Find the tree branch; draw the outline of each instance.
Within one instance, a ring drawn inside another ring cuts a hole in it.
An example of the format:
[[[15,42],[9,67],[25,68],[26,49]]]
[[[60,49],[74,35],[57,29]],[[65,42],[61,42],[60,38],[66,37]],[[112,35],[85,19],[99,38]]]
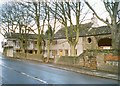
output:
[[[86,4],[93,12],[97,18],[106,24],[111,27],[111,24],[108,22],[107,22],[103,19],[99,17],[95,11],[86,0],[83,1],[86,3]]]

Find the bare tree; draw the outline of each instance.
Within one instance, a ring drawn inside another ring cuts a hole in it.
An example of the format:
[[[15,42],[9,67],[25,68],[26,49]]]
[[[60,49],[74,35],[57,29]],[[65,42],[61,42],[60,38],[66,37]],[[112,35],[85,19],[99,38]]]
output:
[[[47,58],[46,62],[49,62],[50,54],[50,46],[53,41],[55,32],[56,24],[56,13],[54,13],[54,15],[51,14],[50,9],[50,3],[46,3],[45,10],[46,16],[47,14],[47,19],[46,19],[47,21],[47,25],[48,29],[45,34],[46,37],[47,35]],[[55,12],[57,12],[57,5],[53,8],[51,9],[55,9]],[[53,26],[52,28],[52,26],[50,22],[50,21],[54,21]]]
[[[42,43],[44,39],[43,40],[44,27],[46,16],[43,9],[45,3],[43,2],[39,2],[35,1],[37,2],[25,2],[21,4],[28,10],[28,13],[30,17],[31,17],[33,21],[31,21],[35,23],[32,25],[36,26],[35,30],[31,29],[32,28],[28,28],[32,30],[30,31],[32,31],[35,33],[33,34],[37,34],[37,47],[38,51],[37,49],[37,54],[42,54],[43,50],[42,49],[43,44],[42,46],[43,43]],[[34,31],[37,30],[37,32]]]
[[[15,1],[11,2],[13,1],[9,2],[4,5],[3,4],[3,9],[1,11],[1,17],[0,17],[2,21],[1,23],[1,27],[2,27],[4,31],[3,35],[5,35],[5,33],[9,33],[10,32],[14,34],[15,33],[19,33],[19,37],[18,38],[20,42],[20,47],[23,53],[25,53],[25,49],[27,46],[26,47],[27,43],[27,39],[26,41],[27,37],[26,39],[27,36],[24,35],[27,33],[29,33],[30,29],[29,29],[31,21],[32,21],[28,14],[28,10],[22,6],[19,2],[13,2]]]
[[[57,12],[51,8],[51,13],[54,13],[52,14],[56,13],[56,17],[59,22],[64,25],[65,29],[65,33],[66,37],[67,40],[70,45],[70,52],[71,56],[75,56],[76,52],[75,54],[75,48],[79,40],[80,30],[82,21],[84,20],[86,15],[83,16],[85,17],[81,17],[81,14],[84,6],[82,2],[78,1],[80,2],[57,2],[53,4],[56,5],[57,5]],[[74,20],[73,18],[74,16]],[[74,23],[75,21],[75,25]]]
[[[4,37],[5,33],[11,32],[15,32],[15,31],[17,28],[15,25],[16,13],[13,8],[14,7],[15,7],[13,4],[9,3],[4,3],[6,4],[2,5],[2,7],[0,15],[1,22],[0,27],[1,25],[1,32],[3,29],[3,33],[0,34],[3,34]]]

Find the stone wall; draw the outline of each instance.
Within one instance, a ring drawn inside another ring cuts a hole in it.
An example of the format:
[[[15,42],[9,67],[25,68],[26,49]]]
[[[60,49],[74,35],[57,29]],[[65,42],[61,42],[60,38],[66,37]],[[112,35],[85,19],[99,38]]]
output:
[[[114,73],[118,73],[118,68],[119,58],[118,60],[119,56],[116,56],[112,55],[112,52],[114,52],[114,50],[98,50],[96,56],[97,66],[97,70],[100,70],[109,72]]]
[[[39,61],[43,61],[43,59],[42,55],[34,54],[22,53],[15,53],[14,56],[14,58],[26,59]]]
[[[25,59],[38,61],[43,62],[45,62],[47,58],[45,58],[41,55],[35,54],[23,53],[15,53],[14,56],[14,58]],[[54,63],[54,58],[49,58],[49,62],[52,63]]]
[[[81,68],[79,67],[86,67],[92,69],[96,69],[97,68],[96,63],[97,65],[96,60],[96,58],[93,58],[93,57],[89,59],[89,57],[82,58],[85,56],[83,56],[84,54],[84,53],[79,56],[73,56],[75,57],[71,56],[63,56],[56,59],[58,60],[54,63],[59,64],[71,66],[77,67]]]
[[[116,60],[116,56],[112,56],[112,57],[108,59],[109,53],[110,55],[112,50],[88,50],[86,51],[85,51],[79,56],[74,57],[70,56],[64,56],[57,58],[56,64],[61,64],[70,66],[81,67],[85,67],[90,69],[94,69],[98,70],[103,71],[114,73],[118,73],[118,65],[119,59]],[[107,56],[107,61],[106,59]]]
[[[69,66],[75,65],[77,58],[78,57],[68,56],[60,56],[62,57],[58,57],[58,59],[56,63],[58,64],[71,65]]]

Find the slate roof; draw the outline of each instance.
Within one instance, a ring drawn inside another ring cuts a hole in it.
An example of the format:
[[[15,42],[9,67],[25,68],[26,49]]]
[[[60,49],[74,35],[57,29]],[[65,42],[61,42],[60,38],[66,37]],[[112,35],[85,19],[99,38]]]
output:
[[[21,38],[22,35],[25,39],[25,37],[31,39],[36,39],[37,38],[37,34],[25,34],[13,33],[6,33],[5,37],[6,35],[6,38],[19,39]]]
[[[94,27],[91,28],[92,24],[93,23],[88,23],[80,25],[81,26],[79,34],[80,32],[80,35],[78,36],[82,37],[89,36],[102,35],[106,35],[104,34],[108,35],[106,34],[111,34],[111,30],[108,26]],[[54,38],[57,39],[59,39],[66,38],[65,33],[65,28],[61,28],[61,29],[57,31]],[[16,38],[14,39],[19,39],[21,35],[19,33],[7,33],[6,36],[6,38],[14,38],[12,39]],[[37,39],[37,34],[22,34],[22,36],[26,37],[30,39]],[[47,38],[44,34],[44,38],[47,39]],[[70,31],[69,29],[68,33]],[[76,34],[74,33],[73,33],[74,35]]]
[[[108,26],[94,27],[90,27],[92,26],[91,23],[86,23],[88,24],[83,24],[81,29],[80,27],[80,37],[91,36],[100,35],[111,34],[111,30]],[[65,28],[62,28],[56,32],[55,36],[56,40],[58,38],[66,38],[65,33]]]
[[[92,35],[90,36],[100,35],[111,34],[111,29],[107,26],[102,26],[100,27],[96,27],[90,28],[86,28],[83,30],[81,30],[80,35],[81,36],[88,36]]]

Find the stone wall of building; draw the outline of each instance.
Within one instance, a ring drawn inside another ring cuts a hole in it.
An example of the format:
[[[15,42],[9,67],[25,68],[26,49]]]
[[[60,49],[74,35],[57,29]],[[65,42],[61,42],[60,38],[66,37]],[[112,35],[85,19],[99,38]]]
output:
[[[84,50],[91,49],[92,50],[93,49],[97,49],[98,45],[97,44],[97,40],[94,36],[91,36],[87,37],[83,37],[83,48]]]
[[[97,50],[102,48],[99,46],[98,45],[99,40],[102,39],[107,38],[111,38],[111,35],[109,34],[107,35],[101,35],[91,36],[83,37],[83,44],[82,42],[83,46],[83,49],[86,50],[92,50],[97,49]]]

